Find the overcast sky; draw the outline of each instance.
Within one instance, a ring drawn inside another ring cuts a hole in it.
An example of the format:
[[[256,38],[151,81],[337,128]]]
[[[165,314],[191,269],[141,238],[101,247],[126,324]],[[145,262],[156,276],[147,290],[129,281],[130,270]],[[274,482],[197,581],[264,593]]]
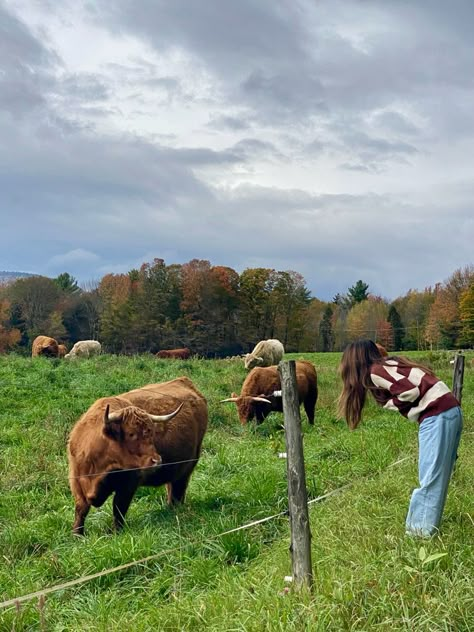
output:
[[[99,278],[108,272],[124,272],[158,256],[168,264],[200,258],[241,271],[250,266],[300,271],[314,296],[328,300],[363,278],[372,292],[390,298],[445,280],[456,268],[474,262],[474,4],[471,0],[319,0],[0,0],[0,270],[21,270],[53,276],[66,270],[82,281]]]

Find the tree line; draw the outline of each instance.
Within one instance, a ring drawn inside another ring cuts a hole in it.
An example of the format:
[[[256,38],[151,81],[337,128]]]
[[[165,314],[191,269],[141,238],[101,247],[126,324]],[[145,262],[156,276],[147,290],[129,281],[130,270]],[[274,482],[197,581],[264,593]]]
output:
[[[124,274],[107,274],[100,281],[80,287],[75,278],[66,272],[55,278],[36,276],[21,278],[0,287],[0,352],[15,350],[27,354],[34,338],[40,334],[50,335],[68,346],[81,339],[99,339],[107,351],[127,354],[157,351],[166,348],[189,347],[193,353],[207,357],[235,355],[250,350],[259,339],[280,338],[287,351],[340,351],[350,341],[363,337],[371,338],[390,350],[441,349],[474,346],[474,266],[470,265],[457,270],[445,281],[420,291],[412,289],[392,302],[370,293],[367,284],[360,279],[343,294],[338,294],[328,303],[312,296],[302,275],[294,271],[278,271],[267,268],[249,268],[239,274],[230,267],[211,265],[209,261],[194,259],[184,264],[168,264],[158,258]]]

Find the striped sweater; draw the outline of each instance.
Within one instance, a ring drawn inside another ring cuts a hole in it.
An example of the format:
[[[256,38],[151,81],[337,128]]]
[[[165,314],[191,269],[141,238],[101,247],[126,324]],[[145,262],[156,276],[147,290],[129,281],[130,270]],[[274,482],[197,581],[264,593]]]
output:
[[[386,409],[398,411],[410,420],[421,422],[427,417],[435,415],[460,405],[446,384],[433,375],[428,374],[420,368],[404,367],[399,365],[396,359],[388,359],[382,364],[375,364],[371,366],[371,379],[377,390],[373,393],[376,401]]]

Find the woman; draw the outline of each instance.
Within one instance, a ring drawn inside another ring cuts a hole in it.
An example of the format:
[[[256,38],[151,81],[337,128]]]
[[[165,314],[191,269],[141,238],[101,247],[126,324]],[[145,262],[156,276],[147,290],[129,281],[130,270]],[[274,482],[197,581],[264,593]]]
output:
[[[429,537],[437,531],[440,523],[450,478],[455,461],[462,428],[462,416],[459,403],[448,387],[427,368],[414,363],[403,357],[383,357],[375,343],[370,340],[360,340],[351,344],[345,349],[340,366],[343,387],[339,400],[339,414],[345,418],[350,428],[355,429],[360,422],[367,392],[371,393],[377,403],[387,409],[397,411],[409,419],[419,423],[419,487],[413,491],[406,521],[406,534]]]

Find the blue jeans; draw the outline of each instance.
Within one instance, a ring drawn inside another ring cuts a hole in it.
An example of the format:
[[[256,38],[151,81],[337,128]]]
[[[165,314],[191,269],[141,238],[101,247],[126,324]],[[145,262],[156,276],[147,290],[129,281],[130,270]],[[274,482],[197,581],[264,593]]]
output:
[[[457,456],[457,450],[462,429],[462,415],[460,407],[455,407],[435,416],[425,418],[421,423],[419,429],[419,477],[420,487],[413,491],[406,521],[406,534],[428,537],[436,532],[440,523],[446,499],[449,481]]]

